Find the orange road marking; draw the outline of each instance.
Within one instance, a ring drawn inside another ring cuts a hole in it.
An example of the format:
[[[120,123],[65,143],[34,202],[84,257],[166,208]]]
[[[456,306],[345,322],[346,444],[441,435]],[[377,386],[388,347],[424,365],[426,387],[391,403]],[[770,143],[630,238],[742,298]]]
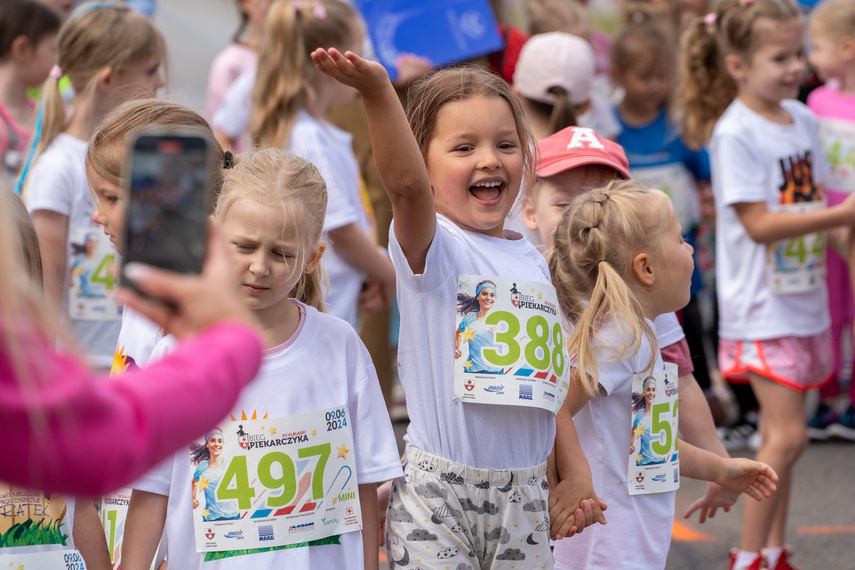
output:
[[[693,529],[676,519],[674,521],[672,533],[672,539],[676,541],[687,542],[706,542],[715,540],[714,536],[697,531]]]
[[[832,534],[851,533],[855,533],[855,525],[840,525],[838,526],[807,526],[799,527],[797,531],[801,534]]]

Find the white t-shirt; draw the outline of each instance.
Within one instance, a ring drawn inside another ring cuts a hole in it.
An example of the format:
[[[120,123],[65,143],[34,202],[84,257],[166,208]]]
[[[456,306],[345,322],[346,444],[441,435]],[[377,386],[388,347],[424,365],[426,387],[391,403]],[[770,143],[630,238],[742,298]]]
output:
[[[121,327],[114,355],[111,376],[116,376],[137,368],[145,368],[157,344],[163,336],[163,330],[157,325],[132,309],[124,308],[122,316]]]
[[[397,295],[401,316],[398,355],[399,376],[407,397],[408,413],[411,421],[405,439],[413,445],[437,456],[462,464],[485,469],[506,469],[531,467],[545,461],[553,445],[555,434],[554,415],[545,409],[485,404],[465,404],[455,399],[453,380],[458,278],[459,274],[505,277],[552,284],[546,261],[531,244],[515,233],[506,232],[506,240],[460,229],[445,217],[437,215],[436,233],[427,255],[424,272],[417,275],[412,272],[392,229],[390,233],[390,252],[397,276]]]
[[[323,120],[316,119],[301,109],[297,114],[285,150],[305,159],[317,167],[326,182],[328,193],[328,203],[324,227],[326,232],[354,223],[368,236],[372,237],[372,222],[363,188],[358,164],[352,148],[352,135]],[[363,284],[365,275],[338,255],[334,247],[324,235],[327,248],[321,262],[330,279],[330,289],[326,300],[328,313],[345,320],[355,327],[357,319],[357,299]]]
[[[613,324],[607,322],[599,331],[596,341],[603,351],[597,353],[599,383],[606,394],[593,397],[573,418],[582,448],[590,466],[594,490],[608,505],[608,525],[595,524],[582,533],[554,543],[555,569],[609,569],[613,568],[646,570],[665,567],[670,541],[675,509],[675,492],[669,492],[630,496],[627,489],[627,456],[630,448],[632,427],[631,398],[633,374],[647,371],[652,348],[644,335],[639,352],[633,357],[616,359],[621,353],[620,347],[630,344]],[[657,353],[655,367],[660,370],[665,365]]]
[[[257,70],[255,65],[242,73],[231,85],[227,90],[213,116],[212,121],[213,128],[224,133],[232,139],[240,141],[239,148],[244,149],[251,148],[247,134],[252,108],[252,96]]]
[[[61,132],[50,144],[34,165],[28,179],[26,191],[27,208],[31,213],[38,210],[46,210],[56,212],[69,218],[69,229],[66,239],[66,244],[70,242],[73,235],[88,234],[100,239],[104,238],[102,227],[92,221],[95,204],[91,194],[85,170],[85,157],[87,142]],[[63,304],[63,316],[68,318],[73,330],[76,343],[91,365],[98,368],[110,368],[121,324],[120,320],[86,320],[70,318],[68,312],[68,300],[67,287],[64,287]],[[70,245],[66,246],[67,253],[66,264],[63,273],[64,279],[68,281],[68,269],[74,261]]]
[[[783,190],[809,190],[811,177],[814,184],[825,184],[828,170],[819,140],[816,119],[806,106],[796,101],[783,101],[782,105],[792,118],[793,124],[782,125],[771,122],[751,110],[737,99],[727,109],[715,126],[710,145],[712,181],[717,213],[716,250],[716,265],[718,300],[720,315],[720,336],[730,340],[757,340],[818,334],[830,326],[826,285],[805,293],[776,295],[770,291],[767,280],[766,246],[752,241],[736,214],[733,204],[765,202],[770,210],[782,204]]]
[[[244,390],[231,412],[234,417],[254,414],[275,418],[317,411],[341,404],[347,404],[351,416],[356,458],[358,484],[382,482],[403,476],[395,438],[373,364],[367,351],[353,328],[341,320],[301,305],[305,311],[305,322],[292,344],[279,353],[276,348],[266,351],[259,374]],[[203,555],[196,552],[193,531],[191,482],[194,472],[187,451],[182,451],[136,482],[132,487],[145,491],[169,496],[166,526],[168,568],[187,569],[203,567]],[[255,570],[287,568],[327,568],[362,569],[364,560],[361,531],[340,535],[341,544],[295,548],[235,557],[204,563],[205,569],[248,568]],[[162,356],[175,341],[166,336],[156,347],[152,360]]]
[[[661,350],[685,338],[685,334],[674,312],[658,315],[653,322],[653,329],[656,336],[658,347]]]

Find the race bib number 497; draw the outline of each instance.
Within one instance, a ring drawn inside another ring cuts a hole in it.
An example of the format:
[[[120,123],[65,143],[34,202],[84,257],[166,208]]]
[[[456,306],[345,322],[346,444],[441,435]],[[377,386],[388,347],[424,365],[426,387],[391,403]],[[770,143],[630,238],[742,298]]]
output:
[[[192,494],[194,527],[197,552],[213,552],[273,547],[307,542],[362,529],[349,411],[344,406],[285,418],[237,421],[226,424],[208,434],[206,441],[192,446],[190,459],[194,469]]]

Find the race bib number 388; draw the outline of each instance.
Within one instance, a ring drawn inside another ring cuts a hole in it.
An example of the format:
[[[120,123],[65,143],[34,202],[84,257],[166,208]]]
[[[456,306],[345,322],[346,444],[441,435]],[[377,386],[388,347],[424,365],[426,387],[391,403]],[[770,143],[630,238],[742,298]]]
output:
[[[455,397],[466,403],[479,403],[537,407],[558,413],[568,388],[569,366],[555,288],[546,283],[482,276],[460,275],[458,279],[458,295],[455,325],[454,366]]]
[[[350,418],[347,407],[342,406],[286,418],[238,421],[225,424],[208,434],[206,441],[191,448],[191,460],[194,470],[192,485],[194,531],[198,552],[209,552],[274,547],[316,540],[362,528]]]

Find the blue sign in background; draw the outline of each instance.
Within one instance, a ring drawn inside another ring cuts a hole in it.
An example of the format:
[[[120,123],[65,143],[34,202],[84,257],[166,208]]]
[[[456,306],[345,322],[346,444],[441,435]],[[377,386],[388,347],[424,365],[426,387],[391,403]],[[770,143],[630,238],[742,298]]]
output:
[[[399,53],[409,53],[425,57],[437,65],[447,64],[498,51],[504,46],[493,12],[487,0],[354,0],[365,20],[379,60],[389,72],[391,78],[396,76],[395,64]]]

